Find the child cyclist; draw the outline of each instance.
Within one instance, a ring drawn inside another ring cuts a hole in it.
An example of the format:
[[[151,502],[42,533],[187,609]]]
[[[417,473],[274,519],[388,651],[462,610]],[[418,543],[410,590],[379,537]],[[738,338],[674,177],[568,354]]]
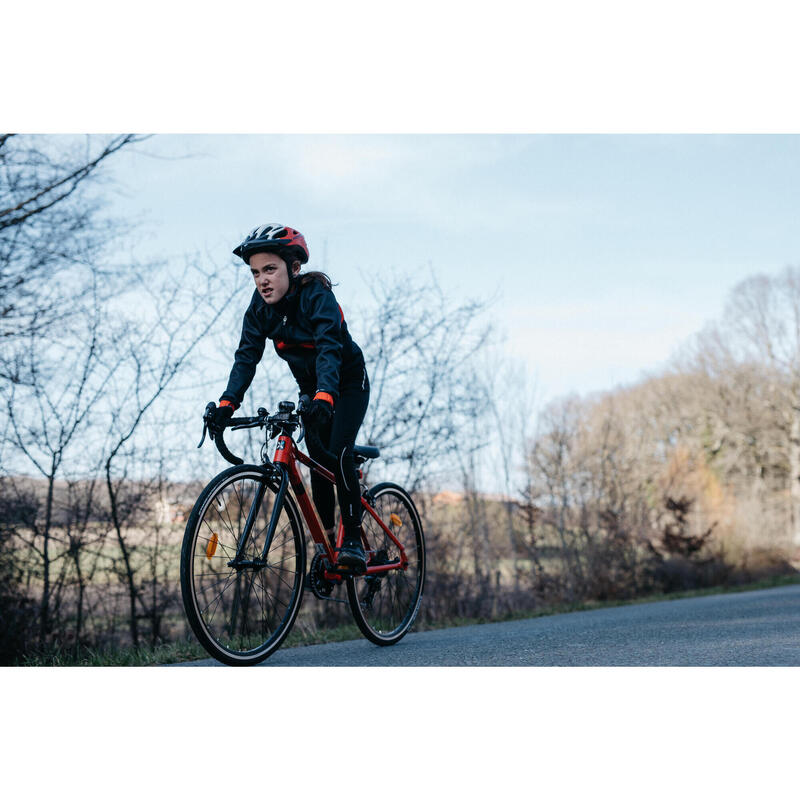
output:
[[[309,261],[309,251],[304,238],[297,230],[278,224],[266,224],[253,229],[233,252],[249,266],[256,287],[244,316],[242,332],[227,385],[209,425],[212,434],[218,433],[241,404],[262,357],[267,339],[271,340],[278,356],[287,362],[302,393],[314,398],[304,417],[306,424],[315,428],[323,445],[336,457],[335,478],[345,537],[338,557],[339,563],[360,574],[366,569],[365,554],[361,542],[361,492],[352,450],[369,402],[369,384],[362,352],[349,334],[343,313],[331,289],[331,280],[322,272],[300,272],[301,266]],[[332,484],[312,472],[311,481],[313,499],[330,540],[334,529],[334,497]],[[307,439],[309,454],[318,462],[322,456],[315,443]]]

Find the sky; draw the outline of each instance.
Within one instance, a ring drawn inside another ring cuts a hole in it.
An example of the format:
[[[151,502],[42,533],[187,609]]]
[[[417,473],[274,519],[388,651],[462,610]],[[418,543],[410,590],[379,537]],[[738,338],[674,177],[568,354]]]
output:
[[[658,369],[684,340],[721,313],[727,294],[738,281],[757,272],[776,273],[789,264],[800,264],[800,135],[158,135],[115,161],[116,211],[145,220],[138,254],[180,257],[199,250],[222,270],[237,268],[230,251],[250,228],[265,222],[281,222],[301,230],[310,246],[312,267],[324,267],[337,282],[336,295],[348,315],[355,317],[364,274],[425,276],[431,271],[449,297],[489,299],[501,349],[526,365],[541,398],[609,389]]]

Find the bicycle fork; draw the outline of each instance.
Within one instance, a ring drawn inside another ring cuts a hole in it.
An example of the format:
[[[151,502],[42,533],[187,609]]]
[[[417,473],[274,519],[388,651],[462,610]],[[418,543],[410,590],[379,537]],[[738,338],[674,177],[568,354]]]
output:
[[[244,560],[243,555],[267,489],[267,484],[266,480],[260,482],[249,511],[237,550],[235,558],[228,562],[228,566],[238,570],[248,567],[262,567],[266,565],[267,556],[278,522],[289,481],[288,472],[284,464],[279,464],[274,467],[280,472],[280,483],[277,491],[261,556],[250,560]]]

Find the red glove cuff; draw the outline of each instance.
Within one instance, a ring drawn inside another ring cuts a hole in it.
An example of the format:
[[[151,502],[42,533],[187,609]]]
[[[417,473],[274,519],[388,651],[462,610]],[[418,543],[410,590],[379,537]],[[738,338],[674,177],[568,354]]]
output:
[[[239,406],[238,405],[226,399],[227,400],[221,400],[219,403],[219,407],[228,406],[232,407],[235,411]]]
[[[334,404],[333,397],[329,394],[325,392],[317,392],[313,399],[316,400],[322,400],[328,402],[333,408]]]

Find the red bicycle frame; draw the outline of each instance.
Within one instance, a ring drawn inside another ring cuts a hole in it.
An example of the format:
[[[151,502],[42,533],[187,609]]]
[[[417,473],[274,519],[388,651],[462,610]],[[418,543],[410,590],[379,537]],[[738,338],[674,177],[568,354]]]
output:
[[[334,568],[338,557],[336,550],[342,546],[344,534],[343,524],[340,518],[334,548],[325,535],[314,506],[306,490],[297,466],[298,461],[334,484],[336,479],[332,472],[308,456],[299,449],[291,436],[283,434],[278,437],[272,463],[284,466],[287,470],[289,481],[315,544],[317,552],[324,553]],[[370,566],[370,557],[375,554],[362,527],[362,542],[367,558],[367,566],[366,575],[375,575],[397,569],[407,569],[408,559],[402,545],[380,518],[366,500],[362,496],[361,503],[365,510],[377,523],[399,550],[400,554],[400,562]],[[341,572],[329,571],[325,570],[325,578],[332,581],[340,582],[343,576]]]

